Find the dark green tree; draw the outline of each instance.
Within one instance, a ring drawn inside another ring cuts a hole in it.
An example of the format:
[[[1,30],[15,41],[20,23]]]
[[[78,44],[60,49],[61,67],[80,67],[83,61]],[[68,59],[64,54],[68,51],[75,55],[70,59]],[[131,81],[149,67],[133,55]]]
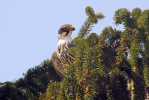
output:
[[[149,86],[149,57],[148,53],[149,47],[149,10],[145,10],[143,11],[139,8],[134,8],[131,12],[124,8],[119,9],[115,12],[114,17],[114,21],[116,25],[122,24],[124,26],[124,30],[122,31],[108,27],[104,28],[102,32],[98,36],[96,33],[92,33],[87,37],[91,30],[90,29],[93,24],[97,24],[98,20],[104,17],[102,14],[98,14],[99,18],[97,16],[94,11],[91,7],[86,7],[86,14],[88,15],[88,19],[87,19],[82,27],[79,32],[78,37],[72,41],[77,45],[69,50],[75,54],[75,59],[74,63],[70,66],[65,66],[64,70],[66,74],[64,78],[63,78],[61,82],[54,85],[54,83],[50,83],[46,92],[41,100],[57,100],[61,99],[68,100],[145,100],[145,87]],[[58,88],[54,93],[50,86],[50,85]],[[48,95],[45,94],[52,94],[53,99],[50,97],[46,98]]]
[[[23,94],[21,90],[16,88],[17,87],[13,84],[15,83],[10,82],[6,82],[2,84],[1,83],[0,92],[0,100],[18,100],[22,98],[22,100],[27,100],[27,97]]]
[[[145,100],[145,88],[149,86],[149,23],[149,10],[145,10],[143,11],[139,8],[135,8],[131,11],[124,8],[119,9],[115,12],[114,17],[114,21],[115,25],[123,24],[124,30],[122,31],[109,27],[104,28],[99,36],[95,33],[91,33],[91,30],[94,24],[97,24],[100,19],[105,17],[100,13],[94,13],[94,11],[89,5],[86,9],[86,13],[88,17],[82,26],[78,34],[78,36],[72,41],[77,45],[69,50],[75,55],[75,59],[74,63],[70,66],[65,66],[64,70],[66,74],[62,79],[57,75],[50,60],[46,60],[41,64],[30,69],[25,73],[23,78],[21,78],[14,82],[8,82],[0,83],[0,100],[63,100],[124,100]]]
[[[51,81],[57,81],[57,82],[61,81],[61,78],[56,74],[55,69],[54,69],[51,61],[50,60],[46,60],[41,64],[40,65],[33,67],[35,68],[31,68],[25,73],[23,78],[21,78],[14,82],[9,82],[1,83],[0,90],[0,100],[38,100],[39,97],[41,93],[45,93],[47,88],[48,83]]]

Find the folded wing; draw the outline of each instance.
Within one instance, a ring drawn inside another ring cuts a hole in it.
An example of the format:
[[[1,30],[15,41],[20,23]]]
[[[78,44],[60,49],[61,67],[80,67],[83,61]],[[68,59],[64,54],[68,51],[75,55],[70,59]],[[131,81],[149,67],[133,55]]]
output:
[[[68,52],[69,48],[76,46],[72,43],[70,42],[68,43],[66,43],[59,47],[61,48],[57,49],[60,50],[61,54],[59,55],[58,55],[56,50],[52,55],[52,59],[53,65],[58,75],[62,77],[65,75],[64,70],[64,65],[69,64],[67,65],[71,65],[73,63],[74,59],[74,55]]]

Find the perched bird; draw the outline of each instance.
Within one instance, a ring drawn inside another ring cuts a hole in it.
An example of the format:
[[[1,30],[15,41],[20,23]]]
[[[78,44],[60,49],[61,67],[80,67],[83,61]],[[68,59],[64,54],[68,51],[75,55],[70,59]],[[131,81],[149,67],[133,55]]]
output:
[[[59,76],[63,77],[65,74],[63,70],[64,70],[64,65],[73,63],[74,59],[74,55],[68,52],[69,48],[76,46],[72,43],[72,39],[71,37],[72,31],[76,30],[75,29],[72,25],[68,24],[64,24],[66,25],[61,26],[59,30],[58,31],[58,40],[57,49],[52,55],[52,59],[53,65],[56,71]]]

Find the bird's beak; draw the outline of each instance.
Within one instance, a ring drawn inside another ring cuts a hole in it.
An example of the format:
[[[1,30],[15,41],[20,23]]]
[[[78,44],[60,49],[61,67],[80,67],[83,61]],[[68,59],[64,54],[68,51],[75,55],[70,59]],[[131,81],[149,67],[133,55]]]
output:
[[[70,30],[74,31],[76,29],[72,26],[71,25]]]
[[[75,29],[73,26],[72,28],[73,32]]]

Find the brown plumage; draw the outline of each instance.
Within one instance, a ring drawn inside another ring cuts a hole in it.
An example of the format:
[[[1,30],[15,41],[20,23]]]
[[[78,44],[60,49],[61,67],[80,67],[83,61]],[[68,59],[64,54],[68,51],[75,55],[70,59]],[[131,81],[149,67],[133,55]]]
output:
[[[68,52],[69,48],[76,46],[72,43],[71,35],[73,30],[75,30],[74,26],[73,28],[72,25],[68,24],[64,24],[66,25],[61,26],[59,30],[58,29],[59,40],[57,45],[57,49],[52,55],[52,59],[53,65],[56,71],[59,76],[63,77],[65,74],[63,70],[64,70],[64,66],[67,64],[71,65],[70,64],[74,61],[74,55]]]

